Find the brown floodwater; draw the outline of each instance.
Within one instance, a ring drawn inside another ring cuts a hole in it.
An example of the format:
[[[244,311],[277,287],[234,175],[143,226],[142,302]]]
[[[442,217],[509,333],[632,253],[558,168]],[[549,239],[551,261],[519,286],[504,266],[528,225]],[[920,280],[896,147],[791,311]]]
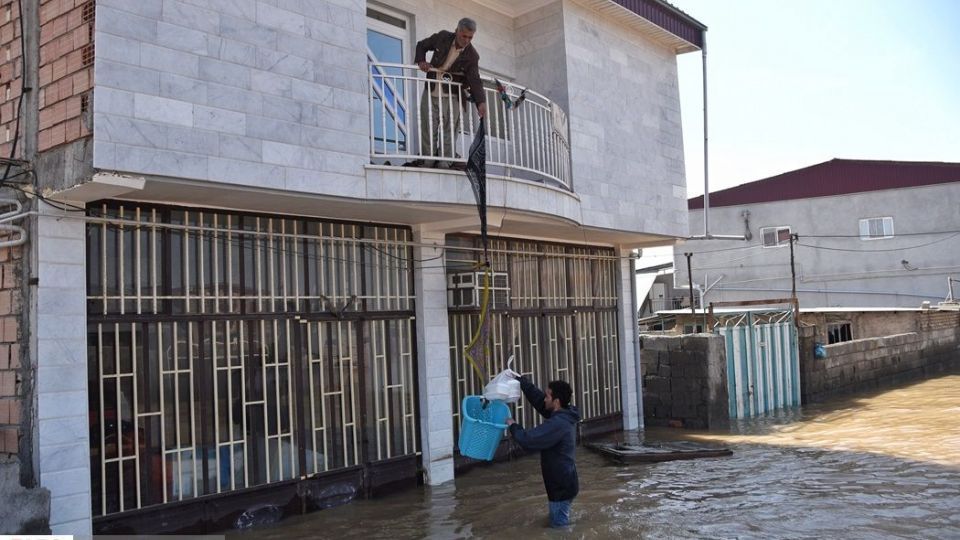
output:
[[[573,506],[573,525],[563,532],[547,528],[546,503],[536,455],[476,468],[444,486],[409,490],[373,500],[361,500],[250,531],[228,533],[263,538],[585,538],[960,538],[960,375],[950,375],[870,395],[804,407],[769,417],[739,422],[724,432],[696,432],[672,429],[649,429],[641,434],[619,434],[619,438],[641,437],[647,442],[685,440],[728,447],[735,453],[729,457],[651,464],[613,465],[584,447],[577,449],[581,491]]]

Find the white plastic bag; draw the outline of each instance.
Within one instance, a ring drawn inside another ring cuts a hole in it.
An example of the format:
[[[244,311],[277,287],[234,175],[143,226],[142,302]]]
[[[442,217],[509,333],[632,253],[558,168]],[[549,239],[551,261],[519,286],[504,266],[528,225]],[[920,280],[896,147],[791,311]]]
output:
[[[495,400],[510,403],[518,401],[522,396],[522,392],[520,382],[516,379],[519,375],[509,367],[513,360],[513,356],[511,356],[507,363],[508,367],[493,378],[485,387],[483,397],[491,402]]]

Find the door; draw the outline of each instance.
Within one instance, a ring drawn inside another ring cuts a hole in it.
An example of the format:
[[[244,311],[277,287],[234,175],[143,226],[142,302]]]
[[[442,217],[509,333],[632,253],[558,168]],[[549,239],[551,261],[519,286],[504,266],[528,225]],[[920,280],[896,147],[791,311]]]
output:
[[[408,96],[413,94],[413,79],[398,65],[412,62],[412,55],[408,45],[408,26],[406,18],[400,14],[383,8],[368,9],[367,26],[367,49],[371,80],[371,122],[372,152],[377,155],[401,155],[406,153],[408,148]]]
[[[768,312],[748,312],[720,317],[714,330],[725,338],[727,365],[727,379],[730,418],[744,418],[761,415],[776,410],[800,405],[799,360],[797,333],[792,310]]]

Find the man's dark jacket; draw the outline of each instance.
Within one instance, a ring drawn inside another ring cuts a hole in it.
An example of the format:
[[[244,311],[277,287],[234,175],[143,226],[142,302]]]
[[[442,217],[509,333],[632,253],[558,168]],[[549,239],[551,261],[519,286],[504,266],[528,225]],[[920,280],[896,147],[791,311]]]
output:
[[[528,401],[546,419],[542,425],[526,431],[517,423],[511,424],[509,430],[516,442],[525,450],[539,450],[541,454],[541,471],[549,501],[564,501],[573,499],[578,493],[579,486],[575,460],[576,438],[576,426],[580,419],[580,414],[576,407],[572,405],[554,412],[546,410],[544,402],[545,394],[524,377],[520,377],[521,388]]]
[[[448,69],[453,81],[468,86],[474,102],[478,105],[485,102],[485,94],[479,72],[479,55],[471,43],[460,54]],[[440,31],[417,43],[414,63],[418,64],[425,61],[427,51],[434,51],[430,63],[435,68],[442,66],[449,52],[450,47],[454,46],[455,33],[447,31]],[[437,72],[432,71],[427,74],[427,79],[437,79]]]

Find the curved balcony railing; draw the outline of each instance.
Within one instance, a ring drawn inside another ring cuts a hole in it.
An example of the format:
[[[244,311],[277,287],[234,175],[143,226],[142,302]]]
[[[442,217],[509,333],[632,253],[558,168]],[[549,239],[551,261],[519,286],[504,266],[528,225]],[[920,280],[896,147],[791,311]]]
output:
[[[428,81],[415,65],[370,62],[370,150],[372,163],[400,165],[417,160],[446,166],[453,163],[465,163],[478,120],[474,104],[464,99],[458,83],[447,81]],[[572,190],[568,124],[566,113],[554,103],[539,93],[511,83],[502,82],[507,96],[514,101],[525,91],[525,98],[520,105],[508,107],[498,91],[494,78],[483,75],[487,106],[487,173],[535,181]],[[428,92],[439,105],[431,108],[424,92]],[[450,130],[458,113],[461,118],[458,129]],[[440,128],[431,128],[438,123]]]

